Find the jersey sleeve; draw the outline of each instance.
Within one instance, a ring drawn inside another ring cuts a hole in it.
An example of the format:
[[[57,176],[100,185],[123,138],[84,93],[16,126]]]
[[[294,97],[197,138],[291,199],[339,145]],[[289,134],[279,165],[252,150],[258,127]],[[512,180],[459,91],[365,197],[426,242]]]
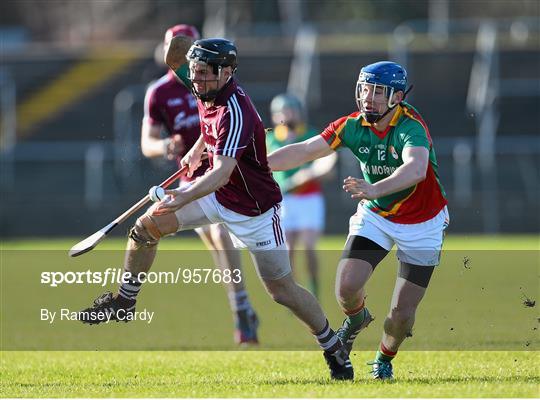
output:
[[[342,142],[342,138],[341,134],[343,131],[348,117],[346,116],[338,119],[328,125],[320,135],[334,151],[341,146]]]
[[[144,115],[143,122],[152,125],[162,125],[163,121],[162,115],[159,110],[156,91],[154,87],[150,86],[147,90],[145,95],[144,104]]]
[[[215,154],[226,156],[238,159],[242,156],[243,152],[253,139],[254,126],[254,122],[249,113],[244,113],[238,102],[229,101],[228,108],[224,113],[217,128],[217,137]]]
[[[403,148],[410,147],[424,147],[430,150],[430,142],[428,134],[422,124],[415,121],[415,123],[411,125],[410,129],[404,133],[402,138],[403,144]]]

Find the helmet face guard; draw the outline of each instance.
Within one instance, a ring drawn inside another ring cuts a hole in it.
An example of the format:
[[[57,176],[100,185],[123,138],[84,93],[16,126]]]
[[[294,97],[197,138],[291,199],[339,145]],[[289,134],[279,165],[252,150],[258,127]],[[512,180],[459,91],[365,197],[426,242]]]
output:
[[[392,98],[395,92],[394,88],[385,85],[368,83],[358,80],[357,85],[356,83],[355,97],[358,108],[368,123],[375,123],[379,121],[399,103],[393,103]],[[380,91],[382,88],[382,95],[386,101],[380,101],[376,98],[381,95]],[[364,105],[366,100],[369,100],[369,104],[371,104],[371,108],[366,108]],[[386,105],[387,109],[385,111],[384,109]]]
[[[189,68],[188,79],[193,83],[204,83],[204,92],[197,90],[192,84],[192,91],[195,96],[205,102],[214,100],[219,93],[221,89],[217,89],[220,81],[223,68],[231,67],[233,75],[236,70],[237,65],[236,58],[237,55],[236,48],[232,42],[224,39],[203,39],[195,42],[186,54],[186,58],[189,63]],[[214,79],[195,80],[194,72],[197,65],[212,68],[212,73],[217,77]],[[208,89],[208,83],[217,82],[216,89],[214,89]]]
[[[195,79],[195,69],[197,65],[204,67],[208,67],[210,65],[201,61],[191,61],[189,65],[188,74],[188,78],[192,83],[191,90],[194,96],[205,102],[213,101],[215,99],[219,92],[217,88],[221,79],[222,66],[212,66],[212,73],[217,77],[214,79],[207,79],[207,76],[203,79]],[[204,84],[204,89],[200,91],[196,90],[195,84]],[[209,90],[209,84],[216,83],[215,88]]]
[[[404,100],[406,95],[412,87],[406,90],[407,82],[407,74],[404,68],[393,62],[383,61],[368,65],[362,68],[360,72],[355,91],[355,97],[358,108],[368,123],[376,123],[386,116],[389,112],[397,106],[399,102],[394,103],[392,99],[394,94],[400,91],[404,93],[402,101]]]

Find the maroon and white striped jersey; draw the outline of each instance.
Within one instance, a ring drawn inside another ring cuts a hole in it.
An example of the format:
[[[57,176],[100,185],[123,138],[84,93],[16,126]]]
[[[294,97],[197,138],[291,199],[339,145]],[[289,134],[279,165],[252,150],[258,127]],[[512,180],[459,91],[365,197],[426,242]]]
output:
[[[216,200],[226,208],[243,215],[256,216],[265,212],[280,202],[282,198],[279,186],[273,178],[267,162],[265,132],[262,121],[250,99],[232,77],[216,98],[212,106],[207,107],[198,99],[198,105],[202,132],[211,165],[215,154],[235,158],[237,163],[228,183],[216,192]]]

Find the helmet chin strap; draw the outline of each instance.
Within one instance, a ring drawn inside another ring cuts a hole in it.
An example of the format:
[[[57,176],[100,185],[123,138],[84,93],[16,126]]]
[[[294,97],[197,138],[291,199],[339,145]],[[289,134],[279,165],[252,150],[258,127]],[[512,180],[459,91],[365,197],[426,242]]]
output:
[[[378,113],[372,113],[364,112],[363,115],[367,122],[371,124],[377,123],[379,121],[391,110],[389,109],[382,115]]]
[[[193,84],[192,86],[192,93],[203,102],[210,102],[215,100],[215,99],[223,89],[233,76],[230,76],[224,86],[218,90],[210,90],[203,94],[199,93],[195,88]],[[217,70],[217,79],[215,80],[211,80],[214,81],[219,82],[221,78],[222,67],[218,65]],[[210,82],[206,80],[205,81],[205,87],[207,82]]]
[[[194,90],[194,95],[204,102],[210,102],[214,100],[217,96],[218,92],[219,91],[215,90],[208,91],[204,94],[200,94]]]
[[[371,113],[363,112],[363,115],[367,122],[371,124],[377,123],[381,120],[391,111],[398,105],[402,102],[391,104],[391,99],[394,93],[394,88],[392,88],[390,93],[388,97],[388,108],[385,112],[381,114],[377,113]],[[406,96],[412,89],[414,85],[411,85],[404,93],[402,101],[404,101]]]

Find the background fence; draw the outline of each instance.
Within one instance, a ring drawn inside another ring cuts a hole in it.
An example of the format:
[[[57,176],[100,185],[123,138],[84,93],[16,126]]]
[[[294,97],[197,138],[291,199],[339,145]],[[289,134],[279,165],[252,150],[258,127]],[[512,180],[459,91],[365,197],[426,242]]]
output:
[[[405,65],[414,88],[408,100],[419,109],[429,124],[440,166],[440,176],[448,194],[452,221],[451,230],[462,232],[538,232],[540,225],[540,41],[539,2],[516,0],[511,8],[499,1],[466,2],[437,0],[429,1],[215,1],[195,2],[145,1],[129,2],[120,0],[87,2],[8,2],[0,25],[2,60],[0,71],[1,145],[1,184],[0,233],[3,237],[81,234],[91,232],[105,224],[173,170],[174,163],[144,160],[139,146],[144,92],[148,82],[165,72],[155,65],[154,50],[167,27],[177,23],[194,23],[208,36],[222,35],[235,40],[239,50],[238,80],[254,101],[266,125],[270,126],[269,103],[273,96],[288,89],[298,94],[307,106],[310,124],[322,130],[330,122],[355,110],[354,89],[360,66],[382,59],[392,59]],[[357,162],[346,152],[341,152],[336,177],[324,184],[327,203],[327,233],[344,233],[355,204],[337,187],[344,176],[361,174]]]

